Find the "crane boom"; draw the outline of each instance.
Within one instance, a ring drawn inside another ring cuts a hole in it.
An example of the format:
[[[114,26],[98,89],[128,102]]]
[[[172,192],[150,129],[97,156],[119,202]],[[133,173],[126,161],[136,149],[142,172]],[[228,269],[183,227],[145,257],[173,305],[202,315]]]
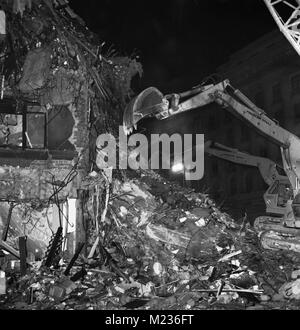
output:
[[[264,1],[270,12],[273,18],[281,31],[289,42],[300,56],[300,29],[297,27],[300,23],[300,5],[299,0],[264,0]],[[285,13],[288,12],[288,15]]]

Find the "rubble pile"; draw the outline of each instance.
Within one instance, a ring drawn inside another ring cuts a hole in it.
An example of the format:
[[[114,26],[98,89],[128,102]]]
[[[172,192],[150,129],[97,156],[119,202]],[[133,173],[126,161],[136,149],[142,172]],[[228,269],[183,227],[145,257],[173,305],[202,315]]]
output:
[[[133,178],[111,179],[105,206],[100,209],[105,213],[95,215],[95,196],[87,201],[85,207],[95,220],[86,244],[88,255],[80,254],[72,267],[66,270],[70,261],[62,258],[57,266],[45,267],[41,261],[33,262],[26,275],[20,276],[18,261],[0,261],[7,277],[7,294],[0,296],[0,308],[5,309],[158,309],[295,309],[299,308],[300,290],[300,259],[297,254],[262,250],[257,234],[249,225],[243,226],[237,224],[226,213],[222,213],[211,199],[205,194],[201,194],[167,181],[152,171],[143,171],[135,174]],[[89,189],[95,190],[100,181],[103,186],[103,174],[90,175]]]

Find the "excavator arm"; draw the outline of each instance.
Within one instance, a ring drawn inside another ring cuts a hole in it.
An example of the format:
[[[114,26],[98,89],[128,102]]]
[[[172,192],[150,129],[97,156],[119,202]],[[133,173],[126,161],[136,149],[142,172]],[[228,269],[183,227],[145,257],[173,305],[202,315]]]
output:
[[[199,93],[184,101],[180,102],[184,95],[186,96],[188,92],[177,94],[171,94],[164,96],[156,89],[152,87],[145,90],[141,93],[126,107],[123,119],[123,126],[126,133],[130,133],[140,120],[145,117],[155,117],[160,120],[191,110],[202,107],[211,103],[215,102],[227,109],[235,115],[237,115],[252,125],[265,135],[281,146],[285,148],[289,146],[289,137],[293,134],[279,126],[276,122],[270,119],[263,110],[254,105],[242,92],[234,88],[230,85],[229,80],[225,80],[215,85],[203,86]],[[156,91],[161,94],[153,96],[154,93],[146,93],[151,90],[151,92]],[[143,98],[143,102],[137,103]],[[151,105],[152,99],[155,103]],[[142,106],[147,103],[147,107]],[[158,102],[159,96],[162,97]]]
[[[206,141],[204,148],[205,152],[216,157],[238,164],[256,167],[258,168],[263,179],[269,187],[263,196],[265,202],[267,214],[285,215],[286,205],[287,201],[293,198],[291,187],[287,176],[281,175],[277,172],[278,165],[270,159],[263,157],[255,156],[242,152],[237,149],[231,148],[218,143],[213,143],[210,141]]]
[[[160,120],[168,118],[193,109],[202,107],[213,102],[217,103],[224,108],[247,123],[253,126],[258,132],[274,142],[281,148],[283,166],[292,186],[294,193],[294,197],[299,191],[300,165],[300,154],[299,150],[300,142],[299,138],[285,129],[279,126],[277,122],[269,118],[263,110],[259,108],[253,103],[240,91],[231,86],[229,80],[225,80],[217,84],[213,84],[199,87],[194,90],[179,94],[172,94],[164,96],[158,90],[153,87],[148,88],[141,93],[134,99],[130,103],[126,108],[124,113],[123,122],[124,131],[129,134],[141,119],[145,117],[153,116]]]
[[[261,175],[266,184],[270,186],[277,180],[281,177],[277,170],[277,164],[273,161],[269,159],[264,157],[254,156],[247,153],[242,152],[237,149],[231,148],[226,146],[219,143],[213,143],[210,141],[206,141],[204,148],[205,152],[216,157],[238,164],[256,167],[258,168]]]

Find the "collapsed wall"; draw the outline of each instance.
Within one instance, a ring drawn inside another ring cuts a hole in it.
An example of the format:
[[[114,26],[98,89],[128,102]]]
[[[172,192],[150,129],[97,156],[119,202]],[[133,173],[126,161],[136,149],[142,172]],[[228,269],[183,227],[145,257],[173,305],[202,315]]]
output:
[[[40,238],[38,231],[45,233],[44,227],[49,227],[47,218],[42,216],[39,212],[49,210],[55,205],[65,205],[69,198],[79,200],[83,178],[94,168],[93,161],[95,157],[95,140],[101,132],[116,132],[122,113],[122,109],[131,95],[130,82],[134,75],[142,72],[141,66],[135,58],[116,56],[103,50],[103,45],[93,33],[88,30],[81,18],[74,13],[65,1],[48,1],[44,0],[24,1],[10,1],[2,0],[0,3],[4,17],[3,23],[6,27],[0,43],[0,74],[1,78],[0,117],[0,202],[4,215],[8,212],[7,202],[19,205],[13,212],[13,221],[19,221],[20,215],[17,210],[22,203],[23,208],[29,208],[40,217],[33,231],[29,227],[25,232],[30,232],[33,239]],[[4,228],[7,221],[6,216],[1,216],[0,227]],[[49,242],[51,232],[49,229],[47,237]],[[49,219],[58,225],[57,219]],[[57,212],[51,211],[56,217]],[[79,223],[83,220],[77,219]]]

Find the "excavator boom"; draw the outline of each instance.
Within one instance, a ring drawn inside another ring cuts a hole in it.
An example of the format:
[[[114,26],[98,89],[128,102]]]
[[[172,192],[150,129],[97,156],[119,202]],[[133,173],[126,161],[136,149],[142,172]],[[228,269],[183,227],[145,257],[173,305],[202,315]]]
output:
[[[238,149],[231,148],[226,146],[219,143],[213,143],[210,141],[206,141],[204,148],[205,152],[216,157],[238,164],[249,166],[257,167],[258,168],[263,179],[268,186],[272,185],[275,181],[281,177],[277,170],[278,166],[275,162],[267,158],[251,155],[247,153],[239,151]]]
[[[225,80],[217,84],[204,86],[195,93],[191,91],[179,94],[172,94],[164,96],[155,88],[151,87],[139,94],[128,106],[125,110],[123,118],[123,125],[125,133],[129,134],[142,118],[151,116],[161,120],[193,109],[202,107],[213,102],[217,103],[236,116],[250,124],[261,134],[280,146],[282,155],[283,167],[290,181],[296,195],[299,189],[300,167],[300,151],[299,153],[300,139],[295,135],[279,126],[277,122],[269,118],[263,110],[259,108],[253,103],[240,91],[231,86],[229,80]],[[194,95],[183,102],[180,102],[182,95]],[[148,93],[150,89],[154,93]],[[146,103],[147,107],[143,107]]]
[[[285,211],[287,200],[292,198],[292,190],[287,176],[281,175],[277,172],[278,165],[268,158],[256,156],[245,153],[233,148],[228,147],[219,143],[213,143],[210,141],[206,141],[204,148],[205,152],[211,155],[237,164],[255,167],[257,167],[266,184],[269,186],[263,196],[266,208],[266,213],[281,216],[285,214]]]

